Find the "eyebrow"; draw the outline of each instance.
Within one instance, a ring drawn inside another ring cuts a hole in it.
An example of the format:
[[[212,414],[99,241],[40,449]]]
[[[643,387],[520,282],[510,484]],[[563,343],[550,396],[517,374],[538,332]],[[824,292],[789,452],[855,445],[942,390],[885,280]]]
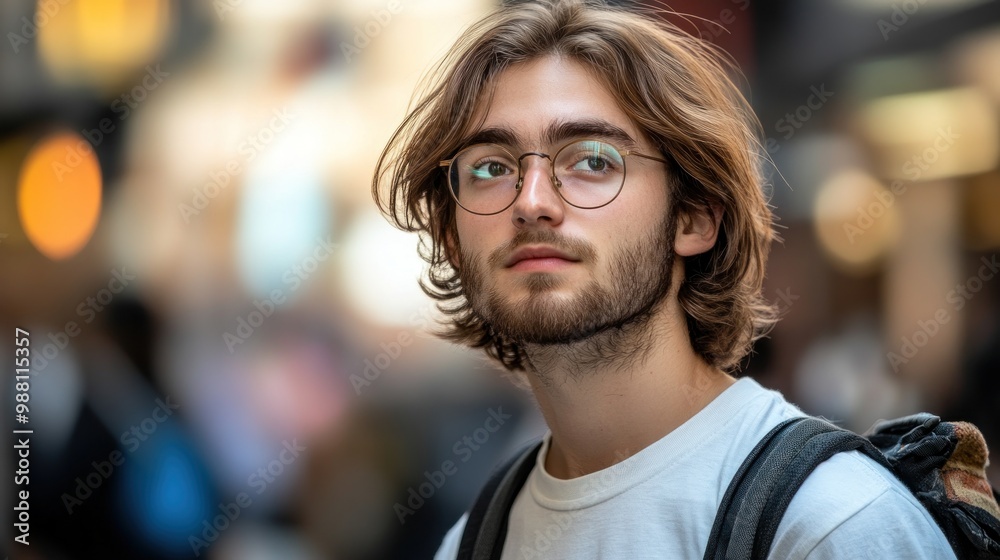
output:
[[[565,140],[576,138],[596,138],[610,141],[623,149],[630,150],[638,147],[635,139],[622,128],[609,122],[598,119],[584,119],[569,121],[561,120],[552,122],[546,128],[543,134],[543,143],[550,146]],[[511,147],[522,145],[521,138],[511,128],[503,126],[484,128],[472,135],[463,145],[470,145],[484,143],[492,143]]]

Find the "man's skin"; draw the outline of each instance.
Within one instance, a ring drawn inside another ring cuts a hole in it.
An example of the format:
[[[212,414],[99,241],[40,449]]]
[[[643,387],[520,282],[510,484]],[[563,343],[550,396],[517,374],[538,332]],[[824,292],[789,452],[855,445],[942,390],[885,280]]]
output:
[[[604,469],[647,447],[687,421],[736,380],[705,362],[691,347],[684,314],[677,301],[677,291],[684,274],[683,258],[704,253],[716,242],[721,213],[716,211],[678,216],[673,245],[675,255],[669,292],[656,303],[648,320],[623,329],[608,329],[564,345],[526,344],[526,351],[538,374],[529,371],[528,380],[553,436],[544,467],[554,478],[569,479]],[[579,209],[564,202],[551,182],[549,160],[531,155],[523,159],[524,185],[514,205],[499,214],[484,216],[457,210],[458,251],[451,251],[454,262],[481,272],[480,286],[467,286],[473,306],[482,314],[484,295],[494,289],[501,306],[523,311],[530,302],[556,314],[577,305],[580,292],[592,281],[625,302],[632,296],[611,279],[612,257],[624,247],[638,246],[655,235],[668,212],[667,167],[662,163],[637,157],[626,157],[627,174],[624,188],[612,203],[597,209]],[[578,62],[550,55],[513,66],[500,74],[491,106],[477,108],[487,116],[478,130],[501,126],[513,130],[517,137],[514,156],[530,151],[552,154],[572,138],[559,138],[547,143],[544,133],[553,123],[600,119],[621,128],[636,141],[635,149],[644,154],[659,155],[654,145],[618,106],[613,95]],[[545,247],[564,249],[581,245],[533,243],[508,246],[518,232],[544,233],[547,229],[561,238],[581,241],[592,250],[566,256],[578,259],[540,258],[505,266],[518,249]],[[646,254],[650,262],[667,257],[659,251]],[[580,359],[598,354],[600,359]],[[614,139],[619,148],[630,149]]]

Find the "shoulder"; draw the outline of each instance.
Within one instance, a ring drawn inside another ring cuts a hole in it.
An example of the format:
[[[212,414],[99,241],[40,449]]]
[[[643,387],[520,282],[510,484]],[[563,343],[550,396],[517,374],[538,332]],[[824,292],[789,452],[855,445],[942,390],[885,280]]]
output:
[[[836,455],[816,468],[793,498],[779,526],[771,552],[771,558],[807,558],[811,560],[841,558],[848,550],[852,558],[954,559],[955,555],[943,533],[929,513],[895,475],[863,454],[855,451]]]
[[[459,549],[468,514],[466,512],[448,532],[445,536],[440,547],[435,555],[434,560],[453,560],[457,559]]]

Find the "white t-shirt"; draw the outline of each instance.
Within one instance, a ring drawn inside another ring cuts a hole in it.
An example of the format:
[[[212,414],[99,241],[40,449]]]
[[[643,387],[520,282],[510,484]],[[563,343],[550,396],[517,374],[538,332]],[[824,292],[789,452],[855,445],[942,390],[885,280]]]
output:
[[[681,426],[648,447],[607,469],[569,480],[557,479],[546,473],[543,466],[551,433],[546,435],[535,466],[512,506],[502,560],[551,559],[581,560],[594,559],[702,559],[721,496],[744,459],[762,437],[782,420],[805,415],[777,392],[765,389],[750,378],[742,378]],[[894,475],[857,451],[838,454],[818,467],[804,482],[779,524],[769,558],[783,559],[955,559],[951,547],[929,513]],[[447,534],[434,560],[456,559],[467,514]]]

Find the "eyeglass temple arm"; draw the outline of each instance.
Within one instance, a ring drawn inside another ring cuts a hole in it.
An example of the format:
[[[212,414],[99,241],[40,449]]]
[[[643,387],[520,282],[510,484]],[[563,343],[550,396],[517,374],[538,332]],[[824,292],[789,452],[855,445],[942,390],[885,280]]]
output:
[[[669,162],[665,159],[640,153],[636,151],[632,150],[627,150],[621,153],[623,156],[627,156],[631,155],[640,157],[651,160],[657,161],[669,165]]]

